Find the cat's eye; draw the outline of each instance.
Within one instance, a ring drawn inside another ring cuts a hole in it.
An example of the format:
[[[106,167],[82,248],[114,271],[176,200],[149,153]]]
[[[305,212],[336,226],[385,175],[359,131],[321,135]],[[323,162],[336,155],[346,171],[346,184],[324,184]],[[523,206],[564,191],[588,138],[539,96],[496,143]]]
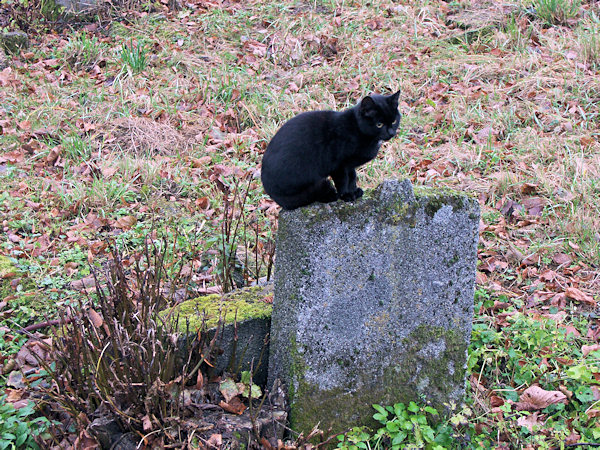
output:
[[[378,123],[376,124],[377,128],[382,128],[384,124],[382,123]]]
[[[392,123],[392,125],[396,125],[398,122],[397,118],[396,121],[395,119]]]

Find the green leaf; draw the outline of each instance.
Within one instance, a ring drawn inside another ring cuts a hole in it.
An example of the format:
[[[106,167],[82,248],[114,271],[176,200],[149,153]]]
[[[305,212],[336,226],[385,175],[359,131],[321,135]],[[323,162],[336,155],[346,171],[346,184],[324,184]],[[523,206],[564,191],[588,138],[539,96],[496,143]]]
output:
[[[379,413],[375,413],[373,416],[374,419],[382,423],[385,423],[387,420],[387,414],[385,415]]]
[[[435,439],[435,434],[432,428],[428,426],[424,426],[422,429],[423,437],[426,442],[433,442]]]
[[[249,384],[250,383],[251,375],[250,371],[242,371],[241,374],[241,382],[245,384]]]
[[[385,426],[388,431],[394,433],[398,431],[399,429],[399,425],[397,422],[393,421],[390,421],[386,423],[386,426]]]
[[[430,406],[427,406],[423,409],[427,412],[435,416],[439,415],[438,411],[434,408]]]
[[[404,441],[408,435],[408,434],[404,432],[400,432],[396,434],[397,435],[393,438],[392,443],[394,445],[398,445]]]
[[[17,438],[15,443],[17,447],[21,446],[27,439],[28,437],[27,430],[25,433],[21,434],[19,434]]]
[[[569,368],[566,372],[567,376],[571,378],[576,380],[591,381],[592,377],[592,373],[588,367],[582,364]]]
[[[394,405],[392,412],[399,417],[402,417],[406,411],[405,406],[405,405],[401,403],[398,403]]]
[[[412,412],[415,413],[419,411],[420,409],[418,405],[415,402],[411,401],[407,409]]]
[[[380,405],[376,404],[375,404],[371,406],[378,411],[380,413],[385,415],[386,417],[388,413],[385,408]]]

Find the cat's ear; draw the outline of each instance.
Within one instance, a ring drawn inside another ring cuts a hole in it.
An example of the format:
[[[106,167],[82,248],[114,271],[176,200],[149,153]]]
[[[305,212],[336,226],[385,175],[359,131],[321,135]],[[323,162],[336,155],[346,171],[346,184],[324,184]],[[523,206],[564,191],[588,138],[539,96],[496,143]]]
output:
[[[393,94],[388,97],[391,103],[396,105],[397,107],[400,93],[400,90],[397,91],[397,92]]]
[[[367,117],[372,116],[376,113],[376,109],[375,102],[372,97],[368,96],[366,96],[361,100],[359,108],[360,114]]]

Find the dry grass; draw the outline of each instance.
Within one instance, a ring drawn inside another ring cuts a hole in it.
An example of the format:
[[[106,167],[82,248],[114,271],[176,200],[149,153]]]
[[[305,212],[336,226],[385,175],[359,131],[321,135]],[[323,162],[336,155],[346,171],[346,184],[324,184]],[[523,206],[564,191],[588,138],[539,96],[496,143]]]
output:
[[[186,153],[195,145],[199,145],[195,136],[186,135],[179,131],[171,124],[141,117],[128,117],[115,120],[106,125],[106,130],[103,134],[101,144],[109,151],[119,151],[133,156],[174,155]]]

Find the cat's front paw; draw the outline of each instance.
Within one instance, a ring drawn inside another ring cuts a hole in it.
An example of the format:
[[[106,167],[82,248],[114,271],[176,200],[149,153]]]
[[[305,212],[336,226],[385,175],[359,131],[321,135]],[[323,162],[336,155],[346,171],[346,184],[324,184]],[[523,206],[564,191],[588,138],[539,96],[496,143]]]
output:
[[[347,202],[355,200],[363,196],[364,191],[360,188],[358,188],[354,191],[349,193],[345,193],[340,196],[341,199]]]

